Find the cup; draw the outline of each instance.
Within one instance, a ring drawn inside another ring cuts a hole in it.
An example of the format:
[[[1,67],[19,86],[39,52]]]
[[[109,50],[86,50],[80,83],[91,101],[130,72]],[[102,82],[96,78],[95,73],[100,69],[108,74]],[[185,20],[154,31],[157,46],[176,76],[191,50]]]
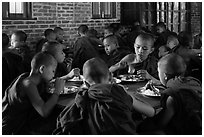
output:
[[[131,74],[133,74],[135,71],[135,69],[133,65],[129,65],[128,69],[128,73]]]

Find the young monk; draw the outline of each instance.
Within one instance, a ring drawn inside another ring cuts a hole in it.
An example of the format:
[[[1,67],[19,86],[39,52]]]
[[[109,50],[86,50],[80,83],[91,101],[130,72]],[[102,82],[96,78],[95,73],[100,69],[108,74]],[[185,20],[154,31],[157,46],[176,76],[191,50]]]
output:
[[[125,50],[120,48],[118,42],[117,37],[114,35],[110,35],[108,36],[103,39],[103,43],[106,54],[109,56],[108,62],[107,63],[108,67],[110,67],[118,62],[124,57],[131,52],[127,50]]]
[[[168,41],[166,46],[168,50],[167,52],[170,53],[175,53],[181,56],[184,60],[187,66],[186,73],[185,75],[194,77],[200,80],[201,82],[202,80],[202,76],[200,75],[202,72],[202,60],[199,59],[197,55],[197,52],[195,50],[187,48],[189,47],[185,45],[181,45],[179,42],[179,39],[175,36],[171,35],[168,37]]]
[[[43,120],[50,115],[58,100],[60,92],[64,89],[64,80],[57,78],[55,82],[55,89],[53,95],[46,101],[42,100],[41,93],[46,92],[46,88],[42,88],[40,85],[45,82],[47,83],[54,78],[54,75],[57,64],[57,62],[50,54],[44,53],[39,53],[32,58],[31,66],[31,70],[30,74],[28,73],[24,73],[17,78],[7,89],[5,95],[3,99],[2,107],[2,134],[30,134],[33,132],[31,129],[37,130],[43,126]],[[36,117],[42,117],[41,121],[36,122],[40,125],[35,125],[31,123]],[[34,117],[33,112],[37,113]],[[35,133],[38,134],[43,134],[41,133]]]
[[[88,36],[87,38],[87,32],[89,29],[87,25],[80,25],[78,28],[78,33],[80,36],[76,41],[73,47],[74,48],[74,52],[73,59],[72,68],[79,68],[82,72],[83,65],[87,60],[92,58],[95,57],[99,57],[100,55],[97,49],[95,43],[94,45]]]
[[[108,25],[110,26],[105,27],[104,32],[104,38],[110,36],[111,35],[115,35],[117,39],[118,43],[118,45],[119,47],[124,49],[125,50],[130,50],[129,46],[125,39],[122,38],[122,36],[120,36],[119,31],[118,33],[119,28],[118,24],[113,24],[115,23]]]
[[[3,69],[2,68],[3,74],[6,74],[4,78],[3,76],[3,93],[5,90],[15,78],[24,72],[29,72],[30,70],[30,63],[32,59],[33,55],[30,51],[28,46],[26,45],[27,35],[24,31],[18,30],[12,33],[10,41],[11,44],[7,49],[2,55],[2,59]]]
[[[176,33],[169,30],[168,29],[165,24],[164,22],[158,22],[155,26],[156,32],[158,36],[158,37],[155,42],[155,46],[157,50],[160,46],[165,45],[167,44],[167,40],[168,36],[173,35],[178,35]]]
[[[64,31],[61,27],[55,27],[54,29],[54,33],[56,33],[56,39],[59,43],[63,44],[64,40],[65,42],[64,36],[65,32]]]
[[[44,37],[39,40],[36,45],[36,53],[41,51],[43,44],[47,42],[48,41],[55,41],[57,36],[53,29],[46,29],[44,32]]]
[[[136,134],[136,130],[135,124],[132,118],[132,109],[134,108],[140,112],[145,114],[149,116],[154,116],[154,109],[150,106],[143,103],[135,99],[128,95],[124,88],[116,84],[109,84],[109,71],[107,66],[103,60],[98,58],[93,58],[87,61],[86,61],[83,67],[83,75],[85,79],[89,86],[90,86],[88,90],[80,91],[77,95],[75,99],[75,104],[71,108],[67,107],[60,115],[58,122],[58,129],[56,130],[60,134],[103,134],[107,135],[116,134]]]
[[[55,77],[60,77],[65,80],[68,79],[72,78],[74,75],[79,76],[80,74],[80,70],[77,68],[73,68],[71,71],[71,64],[72,66],[71,62],[67,64],[66,64],[63,62],[65,58],[65,53],[63,51],[64,45],[63,45],[60,43],[56,41],[49,41],[51,42],[47,42],[43,45],[42,50],[44,52],[46,52],[50,54],[55,57],[56,61],[57,59],[58,64],[55,75]]]
[[[2,99],[4,95],[4,92],[9,85],[13,79],[10,79],[11,74],[10,76],[10,74],[8,62],[6,57],[5,56],[6,52],[8,55],[7,51],[10,49],[8,49],[9,45],[9,37],[6,33],[2,33]],[[21,60],[20,56],[19,59]],[[16,56],[18,57],[17,54]]]
[[[164,56],[170,52],[172,51],[170,50],[174,50],[175,47],[179,45],[179,42],[177,36],[169,35],[171,36],[168,36],[167,40],[167,44],[160,47],[159,50],[159,56],[160,58]]]
[[[156,79],[158,79],[157,68],[157,58],[151,54],[154,50],[154,46],[153,48],[154,43],[154,39],[152,35],[147,33],[142,33],[136,38],[134,47],[135,49],[135,54],[130,54],[126,56],[117,63],[109,68],[110,72],[115,72],[116,70],[123,69],[127,67],[128,67],[128,73],[132,74],[136,74],[140,77],[144,79],[152,80],[156,82],[160,82]]]
[[[110,35],[114,35],[114,31],[112,27],[111,26],[107,26],[106,28],[105,26],[104,33],[104,37],[106,37]]]
[[[158,63],[158,68],[159,76],[161,83],[167,87],[167,89],[163,91],[161,102],[163,109],[159,114],[152,119],[148,120],[144,122],[140,129],[144,134],[150,132],[154,131],[159,130],[163,131],[163,134],[184,135],[202,134],[202,125],[201,121],[202,111],[202,98],[201,91],[202,93],[201,83],[196,79],[192,77],[183,77],[186,70],[186,66],[185,62],[182,57],[174,53],[171,53],[161,58]]]

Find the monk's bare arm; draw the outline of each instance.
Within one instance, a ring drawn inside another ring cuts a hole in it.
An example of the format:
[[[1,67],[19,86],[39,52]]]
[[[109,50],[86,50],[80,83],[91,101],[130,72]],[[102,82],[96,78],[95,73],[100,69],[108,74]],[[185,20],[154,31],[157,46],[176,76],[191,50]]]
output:
[[[47,117],[56,104],[57,103],[60,91],[54,92],[54,94],[46,101],[48,102],[44,102],[42,98],[40,96],[38,92],[38,90],[35,84],[34,84],[30,81],[28,80],[26,80],[23,82],[25,94],[27,95],[31,103],[37,112],[43,117]]]
[[[114,72],[117,70],[125,68],[135,60],[136,56],[135,54],[129,54],[127,55],[123,58],[122,58],[120,62],[117,63],[109,68],[109,71],[113,73]]]

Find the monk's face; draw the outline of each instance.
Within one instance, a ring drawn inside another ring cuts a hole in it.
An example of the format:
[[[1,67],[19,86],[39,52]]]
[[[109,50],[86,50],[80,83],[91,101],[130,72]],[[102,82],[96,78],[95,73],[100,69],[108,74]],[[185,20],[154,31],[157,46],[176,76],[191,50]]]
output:
[[[106,37],[110,35],[113,35],[113,33],[107,29],[105,29],[104,32],[104,37]]]
[[[24,44],[24,42],[20,40],[20,36],[18,36],[14,34],[12,34],[11,39],[11,48],[17,48],[22,47],[20,46]]]
[[[167,45],[166,46],[171,49],[172,49],[179,44],[178,39],[174,38],[176,39],[168,39],[167,41]]]
[[[44,80],[49,81],[53,79],[54,78],[57,65],[57,61],[55,60],[52,62],[53,63],[48,66],[45,66],[43,67],[41,75],[42,75],[43,79],[46,79]]]
[[[103,44],[104,44],[104,48],[107,55],[111,55],[109,54],[114,51],[116,48],[117,50],[117,43],[116,43],[112,40],[109,39],[109,38],[105,38],[107,39],[104,39]]]
[[[157,26],[156,29],[157,34],[160,34],[166,30],[162,27],[160,26]]]
[[[63,42],[64,40],[64,31],[63,30],[59,30],[56,34],[58,34],[56,36],[58,40]]]
[[[137,55],[137,59],[141,62],[147,59],[149,54],[153,52],[154,49],[152,48],[154,43],[152,43],[154,42],[150,40],[146,40],[142,38],[141,38],[139,35],[136,39],[134,46],[136,55]]]

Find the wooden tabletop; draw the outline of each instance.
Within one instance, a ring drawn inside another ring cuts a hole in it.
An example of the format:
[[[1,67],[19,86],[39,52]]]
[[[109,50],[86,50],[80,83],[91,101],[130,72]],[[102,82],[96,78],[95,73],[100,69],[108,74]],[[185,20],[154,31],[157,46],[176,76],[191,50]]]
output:
[[[127,93],[132,95],[137,99],[141,101],[145,102],[156,108],[158,108],[160,105],[160,97],[152,97],[140,94],[137,91],[137,89],[144,86],[147,82],[148,81],[144,81],[142,82],[138,82],[122,83],[124,82],[120,83],[125,88],[127,92]],[[61,94],[58,101],[58,105],[65,106],[69,106],[73,104],[74,102],[74,98],[75,100],[76,93],[72,93],[74,94],[62,95]],[[67,83],[68,85],[81,86],[77,83],[78,84],[72,83]]]
[[[137,89],[142,87],[146,85],[145,84],[148,82],[146,81],[142,82],[132,83],[123,84],[125,87],[128,93],[132,95],[137,99],[141,101],[149,104],[155,108],[159,108],[160,106],[160,97],[156,96],[155,97],[153,96],[148,96],[138,93]]]

